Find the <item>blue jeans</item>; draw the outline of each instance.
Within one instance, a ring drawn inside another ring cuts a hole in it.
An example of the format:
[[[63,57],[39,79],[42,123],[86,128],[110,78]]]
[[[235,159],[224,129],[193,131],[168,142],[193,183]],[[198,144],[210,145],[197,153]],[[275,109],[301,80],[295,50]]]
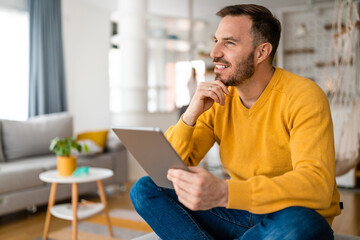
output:
[[[314,210],[302,207],[291,207],[275,212],[267,214],[253,214],[247,211],[222,208],[215,208],[205,211],[191,211],[180,203],[174,190],[159,187],[148,177],[143,177],[136,182],[130,191],[131,200],[136,210],[160,238],[165,240],[172,239],[200,240],[201,239],[221,239],[262,240],[260,239],[273,240],[277,239],[302,240],[312,239],[317,240],[329,240],[334,239],[333,232],[326,220]]]

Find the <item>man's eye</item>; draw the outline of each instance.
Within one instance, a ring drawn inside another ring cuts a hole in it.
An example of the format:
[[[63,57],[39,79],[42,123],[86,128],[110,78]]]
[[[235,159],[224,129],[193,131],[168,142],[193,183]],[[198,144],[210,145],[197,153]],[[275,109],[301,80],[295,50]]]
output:
[[[226,45],[234,45],[234,43],[229,41],[225,42]]]

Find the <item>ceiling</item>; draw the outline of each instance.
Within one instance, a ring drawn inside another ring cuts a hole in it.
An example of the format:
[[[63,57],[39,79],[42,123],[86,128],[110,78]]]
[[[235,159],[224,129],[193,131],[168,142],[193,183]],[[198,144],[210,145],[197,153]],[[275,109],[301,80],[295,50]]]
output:
[[[273,12],[280,9],[302,7],[311,7],[316,4],[324,4],[335,3],[335,0],[254,0],[250,1],[242,0],[143,0],[148,2],[148,15],[181,18],[189,18],[189,4],[192,3],[193,11],[193,18],[197,20],[203,20],[209,24],[209,31],[215,31],[218,24],[219,19],[216,15],[216,12],[228,5],[243,4],[249,3],[263,5],[267,7]],[[78,0],[102,9],[107,11],[111,14],[119,10],[120,2],[130,0]]]
[[[242,0],[147,0],[148,4],[148,9],[150,14],[161,15],[166,15],[178,17],[188,17],[189,13],[189,2],[193,2],[193,12],[195,18],[200,18],[204,19],[213,18],[216,12],[225,6],[238,4],[249,3],[263,5],[273,10],[279,8],[299,6],[307,6],[318,3],[331,2],[335,2],[335,0],[266,0],[254,0],[250,1]],[[111,12],[117,10],[119,5],[120,0],[80,0],[82,1]]]
[[[148,4],[148,10],[150,14],[177,17],[189,17],[189,3],[192,2],[194,18],[198,18],[208,20],[214,19],[215,13],[225,6],[238,4],[249,3],[264,5],[274,11],[279,8],[299,6],[312,6],[313,4],[335,2],[335,0],[254,0],[250,1],[242,0],[145,0]],[[111,12],[118,10],[121,0],[77,0],[112,13]],[[26,9],[27,4],[27,0],[0,0],[0,5],[21,9]],[[123,0],[126,1],[134,1],[132,0]]]

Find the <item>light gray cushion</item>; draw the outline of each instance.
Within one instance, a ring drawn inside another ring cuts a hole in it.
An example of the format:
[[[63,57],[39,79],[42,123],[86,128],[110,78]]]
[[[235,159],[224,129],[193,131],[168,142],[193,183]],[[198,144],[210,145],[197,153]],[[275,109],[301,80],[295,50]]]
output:
[[[28,167],[39,168],[40,168],[44,170],[51,170],[56,169],[57,163],[57,159],[56,155],[52,153],[52,154],[48,155],[44,155],[34,156],[22,158],[18,161],[14,161],[10,162],[0,163],[0,173],[4,171],[11,171],[14,169],[20,169]]]
[[[70,137],[73,133],[73,125],[72,116],[67,113],[56,113],[54,114],[50,114],[33,117],[26,121],[22,121],[2,120],[3,142],[3,150],[5,154],[6,161],[10,161],[25,157],[33,156],[35,155],[50,154],[49,146],[52,139],[56,137]]]
[[[2,122],[0,119],[0,162],[5,162],[5,157],[3,151],[2,135]]]
[[[82,150],[80,153],[76,150],[75,149],[71,149],[71,155],[78,156],[90,156],[99,154],[103,152],[103,148],[96,144],[94,141],[90,140],[78,140],[77,143],[82,146]],[[85,144],[88,148],[88,152],[85,152]]]
[[[39,178],[39,174],[45,170],[41,167],[29,166],[24,166],[18,166],[15,168],[10,168],[4,169],[4,168],[0,170],[0,182],[3,184],[0,184],[0,194],[8,193],[39,186],[43,186],[45,184]]]

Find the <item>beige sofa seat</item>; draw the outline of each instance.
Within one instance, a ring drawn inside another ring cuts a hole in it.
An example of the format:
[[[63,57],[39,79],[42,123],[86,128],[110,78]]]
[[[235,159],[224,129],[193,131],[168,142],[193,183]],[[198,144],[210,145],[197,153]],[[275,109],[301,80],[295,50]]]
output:
[[[33,166],[23,166],[19,167],[10,167],[0,168],[0,194],[15,192],[21,190],[36,187],[44,186],[44,182],[39,179],[39,174],[45,170],[41,167]]]

